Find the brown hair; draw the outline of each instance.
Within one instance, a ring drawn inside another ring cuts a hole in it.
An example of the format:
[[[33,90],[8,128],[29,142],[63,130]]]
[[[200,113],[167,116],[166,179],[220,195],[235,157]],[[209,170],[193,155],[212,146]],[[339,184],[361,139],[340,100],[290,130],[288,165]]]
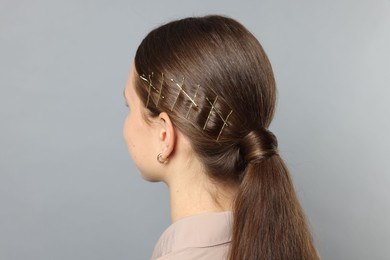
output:
[[[209,177],[219,182],[239,185],[234,207],[234,221],[229,259],[318,259],[304,215],[296,196],[288,170],[277,152],[277,142],[275,137],[268,129],[274,114],[276,99],[276,86],[271,65],[261,45],[251,33],[238,22],[230,18],[218,16],[207,16],[198,18],[188,18],[171,22],[151,31],[138,47],[135,58],[135,67],[140,77],[136,81],[136,92],[149,110],[149,116],[156,116],[161,112],[167,112],[173,123],[182,133],[190,138],[192,148],[203,164]]]

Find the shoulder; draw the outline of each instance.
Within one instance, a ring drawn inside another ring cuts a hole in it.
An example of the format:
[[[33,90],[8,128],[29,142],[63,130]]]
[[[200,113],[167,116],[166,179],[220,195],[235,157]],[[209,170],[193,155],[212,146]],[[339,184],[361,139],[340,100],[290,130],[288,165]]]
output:
[[[224,244],[202,248],[187,248],[177,251],[172,252],[166,255],[160,257],[155,260],[184,260],[182,259],[189,260],[210,260],[208,259],[218,260],[227,259],[228,256],[229,246],[230,243],[226,243]]]
[[[176,259],[226,259],[227,254],[231,238],[232,218],[232,212],[209,212],[185,218],[174,223],[163,233],[156,245],[153,253],[152,260],[156,259],[161,260],[167,259],[171,260]]]

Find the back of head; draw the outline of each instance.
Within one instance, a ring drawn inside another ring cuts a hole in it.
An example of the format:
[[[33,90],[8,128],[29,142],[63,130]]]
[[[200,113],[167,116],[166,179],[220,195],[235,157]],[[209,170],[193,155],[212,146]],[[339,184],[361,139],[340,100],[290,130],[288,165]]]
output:
[[[271,66],[261,46],[252,34],[247,31],[244,27],[232,19],[216,16],[211,16],[202,18],[189,18],[169,23],[151,32],[144,40],[138,49],[135,59],[135,67],[140,76],[144,75],[153,84],[148,107],[156,115],[162,111],[168,111],[178,128],[193,140],[193,147],[196,152],[205,163],[208,172],[214,177],[223,175],[221,180],[228,178],[237,179],[242,172],[243,166],[242,150],[240,146],[243,137],[252,131],[258,132],[268,127],[273,117],[276,95],[275,84]],[[141,84],[138,90],[142,100],[147,101],[149,95],[147,87]],[[163,82],[161,93],[159,100],[160,82]],[[180,84],[183,91],[175,85]]]
[[[176,127],[190,140],[192,148],[203,164],[209,177],[219,182],[239,185],[239,189],[235,202],[233,235],[230,255],[230,259],[316,259],[317,257],[306,223],[286,167],[277,152],[276,138],[268,129],[274,114],[276,99],[276,87],[271,65],[261,45],[249,31],[234,19],[218,16],[208,16],[197,18],[188,18],[171,22],[150,32],[139,46],[135,59],[135,68],[139,76],[136,83],[136,91],[148,110],[151,117],[156,116],[162,112],[167,112]]]

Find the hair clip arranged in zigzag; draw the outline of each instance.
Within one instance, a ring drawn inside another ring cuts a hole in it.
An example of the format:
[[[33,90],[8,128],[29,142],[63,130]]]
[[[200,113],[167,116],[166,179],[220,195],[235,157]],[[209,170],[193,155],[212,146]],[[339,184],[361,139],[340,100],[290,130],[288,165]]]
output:
[[[193,97],[190,96],[184,89],[185,84],[184,83],[185,80],[183,76],[183,80],[179,83],[172,79],[169,80],[179,89],[179,91],[170,109],[172,112],[175,107],[180,95],[182,94],[191,102],[185,117],[187,120],[189,115],[192,108],[194,107],[198,108],[199,107],[195,100],[197,98],[198,92],[200,88],[199,84]],[[225,127],[229,126],[228,121],[229,117],[233,112],[233,110],[230,110],[226,117],[222,116],[220,111],[216,108],[216,104],[218,100],[218,94],[212,102],[208,97],[205,97],[207,101],[211,107],[206,120],[202,128],[203,131],[206,130],[209,120],[213,112],[214,111],[222,121],[223,123],[216,140],[218,142],[221,135]],[[158,107],[160,100],[166,98],[162,94],[163,87],[164,81],[164,75],[162,72],[161,77],[159,90],[153,84],[153,78],[154,74],[152,72],[147,78],[144,74],[139,76],[141,80],[145,81],[148,85],[148,95],[146,105],[148,107],[151,97],[151,91],[154,90],[158,94],[158,98],[156,102],[156,107]]]

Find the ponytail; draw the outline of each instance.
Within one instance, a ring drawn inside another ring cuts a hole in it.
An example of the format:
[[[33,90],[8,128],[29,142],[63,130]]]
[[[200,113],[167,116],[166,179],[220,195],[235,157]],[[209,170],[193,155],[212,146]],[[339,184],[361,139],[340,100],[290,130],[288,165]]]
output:
[[[243,179],[240,185],[237,197],[235,202],[234,217],[234,222],[232,234],[232,240],[229,260],[256,260],[265,259],[269,260],[292,259],[306,260],[319,259],[306,223],[304,215],[297,198],[286,166],[279,155],[275,154],[270,156],[264,156],[259,159],[250,161],[245,170]]]

